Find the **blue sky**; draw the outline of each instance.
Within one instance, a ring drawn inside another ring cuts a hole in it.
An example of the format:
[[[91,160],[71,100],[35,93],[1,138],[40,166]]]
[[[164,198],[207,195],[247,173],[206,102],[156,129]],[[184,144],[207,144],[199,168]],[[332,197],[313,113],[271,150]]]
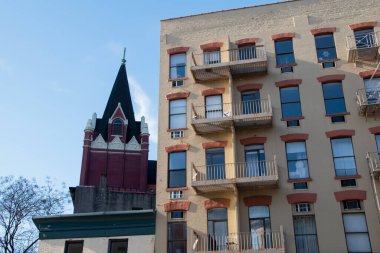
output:
[[[87,120],[94,111],[101,117],[118,70],[124,46],[126,49],[127,69],[136,115],[145,115],[152,131],[150,158],[154,160],[157,156],[157,117],[159,74],[159,38],[160,20],[168,18],[233,8],[276,2],[272,0],[259,0],[255,1],[241,0],[149,0],[134,1],[130,0],[96,1],[90,0],[76,1],[72,0],[58,1],[35,0],[31,1],[7,0],[0,0],[0,156],[0,176],[9,175],[22,175],[29,178],[34,177],[39,181],[48,176],[64,182],[69,186],[78,185],[82,153],[83,130]]]

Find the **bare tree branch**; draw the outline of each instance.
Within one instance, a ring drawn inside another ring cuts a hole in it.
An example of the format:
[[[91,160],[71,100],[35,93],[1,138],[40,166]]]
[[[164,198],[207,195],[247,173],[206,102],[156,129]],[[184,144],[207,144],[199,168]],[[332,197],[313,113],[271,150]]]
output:
[[[64,209],[64,204],[69,200],[69,195],[64,188],[58,189],[55,185],[54,181],[47,177],[45,185],[38,185],[34,179],[30,180],[22,177],[16,178],[9,176],[6,177],[0,177],[0,251],[7,253],[31,253],[35,252],[36,244],[38,241],[38,234],[31,220],[33,216],[39,216],[57,214],[63,213]]]

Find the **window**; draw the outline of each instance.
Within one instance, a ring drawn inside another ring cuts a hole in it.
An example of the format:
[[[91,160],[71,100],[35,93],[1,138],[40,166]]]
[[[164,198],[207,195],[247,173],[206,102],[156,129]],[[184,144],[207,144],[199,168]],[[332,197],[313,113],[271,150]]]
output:
[[[127,253],[128,247],[128,239],[113,239],[109,241],[109,253]]]
[[[65,253],[82,253],[83,251],[83,241],[66,241],[65,244]]]
[[[301,190],[308,189],[308,185],[307,182],[300,182],[296,183],[293,183],[293,188],[297,190]]]
[[[309,178],[308,162],[306,149],[306,145],[304,141],[300,142],[290,142],[286,143],[286,153],[288,169],[288,173],[289,179],[308,178]]]
[[[324,62],[323,65],[324,68],[333,67],[335,66],[334,62],[325,62],[331,60],[338,58],[337,57],[333,34],[331,33],[329,34],[319,35],[315,36],[315,41],[318,61]]]
[[[186,99],[179,99],[177,100],[171,100],[169,106],[169,128],[172,129],[186,128]]]
[[[354,179],[347,179],[345,180],[341,180],[341,187],[352,187],[356,186],[356,180]]]
[[[206,174],[207,180],[224,179],[225,179],[225,159],[224,148],[214,148],[210,149],[206,149]]]
[[[249,216],[250,228],[252,243],[252,249],[260,249],[271,248],[272,244],[271,235],[271,223],[269,210],[269,206],[253,206],[249,208]]]
[[[168,253],[186,253],[187,251],[187,232],[186,223],[184,222],[175,222],[171,223],[168,223]]]
[[[170,188],[185,187],[186,185],[186,153],[187,152],[184,151],[180,152],[175,152],[169,153],[169,168],[168,183],[168,187]]]
[[[170,79],[174,79],[187,77],[186,76],[186,53],[182,53],[180,54],[176,54],[170,55]]]
[[[241,93],[242,107],[242,113],[245,114],[249,114],[260,113],[261,111],[260,92],[256,90],[257,91],[251,91],[243,92]]]
[[[352,141],[353,140],[350,137],[344,138],[331,139],[332,150],[336,175],[337,176],[346,176],[355,175],[357,174],[356,169],[356,165],[353,148]]]
[[[326,114],[329,115],[334,114],[345,113],[346,109],[343,91],[341,82],[338,82],[334,83],[326,83],[322,84]],[[332,122],[344,122],[345,120],[344,116],[334,116],[336,117],[332,117]]]
[[[120,119],[115,119],[112,123],[112,135],[117,135],[122,136],[123,134],[123,121]]]
[[[205,104],[206,118],[220,118],[223,116],[223,112],[222,95],[213,95],[211,96],[206,96],[205,99]]]
[[[318,253],[319,251],[317,233],[314,215],[294,215],[293,218],[294,228],[296,247],[296,253]],[[303,212],[310,212],[307,210],[307,206],[303,206]]]
[[[362,210],[359,200],[351,200],[349,201],[343,201],[343,220],[346,239],[347,247],[349,253],[358,252],[372,252],[369,237],[366,219],[365,214]]]
[[[220,49],[211,51],[206,51],[203,53],[204,57],[204,63],[205,65],[212,64],[216,64],[221,62],[220,53]]]
[[[380,134],[376,134],[378,135],[375,135],[375,137],[377,148],[379,154],[380,152]]]
[[[380,78],[375,78],[375,77],[371,79],[364,79],[365,93],[368,104],[372,104],[379,103],[380,101]]]
[[[183,198],[183,191],[171,191],[169,195],[170,199],[179,199]]]
[[[248,146],[245,146],[245,155],[246,167],[246,171],[243,175],[239,175],[237,176],[246,177],[264,176],[267,174],[266,171],[265,156],[264,145],[252,145]]]
[[[240,46],[239,49],[239,60],[247,60],[257,58],[256,52],[256,48],[255,44],[253,44],[251,45]]]
[[[295,204],[295,212],[298,213],[305,213],[305,212],[307,213],[311,211],[311,205],[308,203],[298,203],[300,204]]]
[[[212,209],[208,210],[208,245],[209,251],[218,250],[225,250],[227,247],[228,232],[227,219],[227,209],[225,208],[214,208],[216,209]]]
[[[347,211],[350,210],[361,210],[361,208],[360,201],[358,200],[345,200],[347,201],[343,201],[343,209]]]
[[[182,211],[173,211],[171,212],[170,213],[170,218],[173,219],[184,219],[184,212]]]
[[[356,46],[358,49],[362,48],[366,48],[373,47],[376,43],[376,37],[375,37],[373,28],[369,28],[371,29],[366,29],[358,30],[354,31]]]
[[[302,116],[300,97],[299,92],[299,88],[297,87],[289,87],[285,88],[281,88],[280,91],[281,104],[282,112],[282,118],[286,119],[289,118],[298,118]],[[288,122],[288,126],[299,126],[299,120],[295,120],[292,122]]]
[[[294,54],[292,38],[287,40],[275,41],[275,46],[276,58],[277,66],[293,64],[295,63],[295,59]],[[282,73],[283,72],[293,72],[293,69],[290,67],[281,68]]]

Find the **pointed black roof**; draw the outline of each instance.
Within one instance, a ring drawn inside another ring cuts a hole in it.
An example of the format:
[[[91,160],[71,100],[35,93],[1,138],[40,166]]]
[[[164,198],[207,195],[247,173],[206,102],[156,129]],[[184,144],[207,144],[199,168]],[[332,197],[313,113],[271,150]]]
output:
[[[126,142],[128,142],[134,135],[139,142],[140,142],[139,138],[140,134],[140,122],[135,120],[133,106],[129,86],[125,65],[123,62],[120,67],[114,84],[106,106],[105,110],[101,119],[97,119],[95,130],[96,133],[101,134],[105,141],[108,141],[108,122],[120,102],[123,111],[128,121],[127,135]]]

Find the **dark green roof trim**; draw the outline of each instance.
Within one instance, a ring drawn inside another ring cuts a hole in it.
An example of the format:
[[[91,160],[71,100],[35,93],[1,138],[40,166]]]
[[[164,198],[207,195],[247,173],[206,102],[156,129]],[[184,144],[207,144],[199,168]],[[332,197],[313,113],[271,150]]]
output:
[[[152,210],[141,210],[137,211],[129,211],[107,212],[86,213],[54,216],[33,217],[33,221],[38,229],[39,231],[39,240],[52,239],[83,238],[98,237],[125,236],[148,235],[154,235],[155,231],[155,212]]]

